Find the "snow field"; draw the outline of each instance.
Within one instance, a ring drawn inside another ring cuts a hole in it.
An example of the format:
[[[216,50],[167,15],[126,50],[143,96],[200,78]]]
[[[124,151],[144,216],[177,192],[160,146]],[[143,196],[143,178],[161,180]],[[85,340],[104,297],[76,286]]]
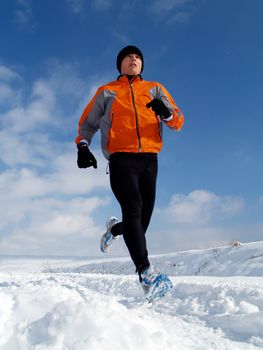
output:
[[[130,259],[106,257],[100,258],[37,258],[1,257],[0,264],[0,350],[121,350],[143,349],[148,350],[258,350],[263,348],[263,242],[246,243],[238,247],[230,246],[183,252],[151,257],[152,264],[158,271],[168,273],[173,281],[174,287],[170,294],[163,299],[150,304],[146,302]]]
[[[120,349],[131,350],[141,348],[148,350],[170,349],[183,350],[213,350],[254,350],[263,349],[263,279],[259,277],[226,278],[212,277],[173,277],[174,289],[167,297],[152,304],[146,303],[136,276],[107,275],[87,273],[21,273],[16,275],[4,273],[0,275],[0,350],[7,350],[97,350],[102,349],[111,350]]]

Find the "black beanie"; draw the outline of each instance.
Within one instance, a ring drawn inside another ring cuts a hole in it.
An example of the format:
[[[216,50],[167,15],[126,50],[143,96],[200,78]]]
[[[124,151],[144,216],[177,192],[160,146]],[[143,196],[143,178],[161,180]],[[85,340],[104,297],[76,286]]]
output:
[[[125,47],[118,53],[117,60],[117,68],[120,73],[121,73],[121,64],[123,60],[127,55],[132,54],[136,54],[139,56],[140,56],[142,63],[142,68],[140,74],[143,70],[144,62],[143,55],[139,48],[138,48],[135,46],[130,45]]]

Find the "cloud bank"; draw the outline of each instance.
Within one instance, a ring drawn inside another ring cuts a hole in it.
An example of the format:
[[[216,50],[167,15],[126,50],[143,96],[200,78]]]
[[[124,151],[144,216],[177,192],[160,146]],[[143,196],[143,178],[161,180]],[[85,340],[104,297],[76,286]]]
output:
[[[206,224],[213,219],[220,217],[224,217],[228,215],[234,214],[240,211],[244,206],[244,200],[239,197],[223,196],[219,196],[212,192],[205,190],[195,190],[187,195],[181,194],[176,194],[172,195],[168,208],[165,211],[165,215],[172,221],[176,223]]]
[[[10,254],[36,254],[47,253],[59,255],[78,253],[92,253],[92,248],[89,240],[104,229],[101,224],[97,225],[94,219],[95,213],[110,203],[108,178],[105,174],[106,162],[99,151],[94,150],[100,166],[98,170],[80,171],[76,164],[76,148],[74,142],[74,136],[76,131],[80,105],[84,108],[82,101],[87,98],[94,90],[95,81],[89,84],[83,82],[69,66],[56,66],[55,74],[53,69],[47,73],[47,77],[41,77],[32,83],[27,90],[24,80],[16,70],[7,66],[0,65],[0,90],[6,93],[1,95],[2,105],[0,116],[1,129],[0,158],[1,162],[0,185],[1,200],[0,209],[2,216],[0,225],[1,235],[1,253]],[[65,114],[63,101],[67,97],[75,101],[76,109],[71,108],[71,113]],[[69,134],[69,130],[74,124],[74,131]],[[97,194],[100,189],[102,194]]]

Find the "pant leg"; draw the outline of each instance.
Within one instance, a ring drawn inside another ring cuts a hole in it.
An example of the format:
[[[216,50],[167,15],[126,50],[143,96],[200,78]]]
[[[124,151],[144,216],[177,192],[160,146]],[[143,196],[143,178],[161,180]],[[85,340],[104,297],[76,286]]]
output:
[[[152,214],[154,207],[156,191],[156,183],[158,168],[158,161],[156,153],[152,155],[146,154],[145,157],[141,156],[144,167],[139,169],[141,170],[139,177],[139,190],[141,197],[142,202],[141,217],[141,223],[145,234],[149,225]],[[112,234],[115,236],[122,235],[124,230],[123,227],[123,223],[119,222],[113,226],[112,230]]]
[[[158,169],[158,160],[156,154],[146,154],[144,158],[144,170],[139,180],[140,192],[142,200],[142,211],[141,222],[145,234],[149,225],[152,214],[154,207],[156,191],[156,184]]]
[[[122,223],[124,240],[129,251],[131,257],[137,269],[138,269],[142,266],[149,266],[148,254],[146,244],[144,229],[142,225],[142,214],[143,202],[140,190],[140,178],[142,171],[142,162],[140,157],[138,157],[134,154],[118,153],[111,156],[110,163],[110,181],[112,190],[117,199],[120,204],[122,212]]]

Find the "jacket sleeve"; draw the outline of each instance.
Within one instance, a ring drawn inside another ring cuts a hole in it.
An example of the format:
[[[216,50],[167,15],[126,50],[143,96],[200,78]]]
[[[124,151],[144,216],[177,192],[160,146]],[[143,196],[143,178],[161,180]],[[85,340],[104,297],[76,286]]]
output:
[[[169,119],[164,123],[169,127],[178,131],[181,130],[182,127],[184,123],[184,117],[182,112],[179,108],[174,101],[172,97],[166,89],[159,83],[158,82],[157,89],[157,95],[156,97],[161,100],[170,111],[171,113],[171,118],[167,118]]]
[[[103,116],[105,108],[104,93],[103,89],[99,88],[96,93],[92,99],[85,108],[80,118],[78,126],[78,135],[75,140],[76,145],[81,141],[86,141],[90,145],[92,139],[95,133],[99,130],[100,118]]]

